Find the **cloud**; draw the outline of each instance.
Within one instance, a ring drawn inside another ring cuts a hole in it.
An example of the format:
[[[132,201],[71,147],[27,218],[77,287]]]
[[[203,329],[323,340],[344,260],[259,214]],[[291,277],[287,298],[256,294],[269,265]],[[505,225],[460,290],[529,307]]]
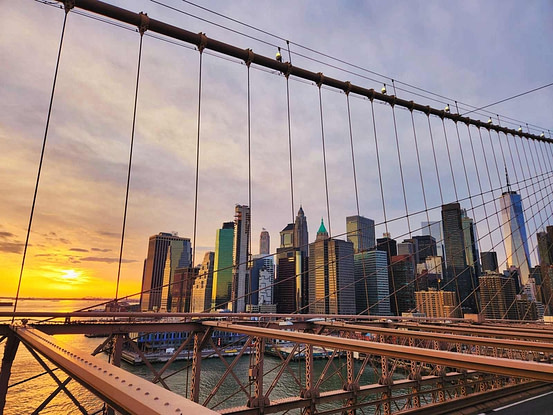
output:
[[[19,254],[22,253],[24,245],[23,243],[15,242],[0,242],[0,252]]]
[[[79,259],[82,261],[96,262],[111,263],[118,263],[119,259],[118,258],[108,257],[84,257]],[[139,261],[127,259],[122,259],[122,263],[134,263]]]
[[[5,231],[0,231],[0,239],[5,239],[16,236],[13,233]]]
[[[98,252],[107,252],[111,251],[111,249],[105,248],[106,249],[100,248],[91,248],[91,251]]]
[[[69,251],[78,252],[89,252],[89,250],[81,248],[70,248]]]
[[[121,234],[116,232],[104,231],[98,231],[98,234],[102,236],[113,238],[120,238]]]

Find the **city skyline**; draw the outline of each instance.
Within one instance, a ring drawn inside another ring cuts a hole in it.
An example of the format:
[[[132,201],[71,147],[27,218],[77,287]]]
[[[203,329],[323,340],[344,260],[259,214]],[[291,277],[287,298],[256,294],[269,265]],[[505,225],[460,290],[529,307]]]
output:
[[[115,291],[138,42],[137,34],[70,13],[44,165],[21,290],[21,296],[113,296]],[[552,66],[546,42],[552,5],[544,1],[525,6],[492,2],[480,6],[456,5],[456,19],[447,6],[434,4],[422,9],[415,5],[392,6],[337,3],[325,6],[326,15],[344,14],[341,23],[312,13],[309,4],[287,8],[264,2],[262,16],[254,9],[216,2],[209,4],[215,9],[314,48],[401,80],[476,105],[484,105],[546,82]],[[158,232],[176,230],[190,238],[193,234],[193,189],[196,106],[186,104],[197,100],[197,52],[145,37],[135,152],[130,189],[129,210],[121,273],[121,296],[138,292],[146,250],[144,239]],[[6,63],[0,70],[4,81],[0,91],[0,161],[4,171],[0,178],[0,212],[0,251],[4,266],[0,275],[4,282],[0,295],[15,295],[33,190],[63,13],[57,8],[23,0],[6,6],[6,25],[0,29],[0,48]],[[252,70],[253,138],[252,235],[258,235],[263,226],[275,236],[302,204],[313,219],[326,216],[316,87],[291,81],[292,129],[295,204],[291,207],[288,169],[286,103],[283,76]],[[214,247],[213,234],[235,202],[249,204],[247,194],[245,68],[206,54],[200,185],[196,263]],[[324,89],[331,213],[333,237],[347,231],[342,218],[356,213],[354,187],[347,145],[347,119],[344,98]],[[370,128],[367,102],[352,99],[353,136],[358,157],[359,213],[382,224],[383,218],[373,144],[365,137]],[[273,57],[275,49],[182,16],[148,2],[113,1],[118,5],[149,15]],[[493,108],[497,112],[547,127],[553,98],[546,90]],[[394,146],[382,149],[387,220],[405,215]],[[301,51],[292,46],[293,63],[379,90],[382,84],[314,64],[298,55]],[[406,189],[409,211],[418,211],[423,202],[414,158],[404,158],[405,175],[416,181]],[[392,139],[392,124],[387,107],[376,106],[380,139]],[[455,198],[446,166],[440,166],[446,202],[466,197],[468,189],[458,180],[459,198]],[[429,207],[441,206],[431,165],[424,172]],[[389,31],[387,23],[373,16],[388,16],[417,37]],[[390,223],[392,236],[408,233],[407,221]],[[471,21],[470,49],[466,44],[461,16]],[[422,156],[431,159],[426,133],[419,136]],[[400,130],[410,131],[408,115],[397,111]],[[496,64],[515,54],[519,59],[518,66]],[[410,134],[401,134],[402,151],[413,143]],[[491,52],[488,45],[499,35],[506,41]],[[453,168],[457,178],[463,177],[461,162],[455,158]],[[410,224],[413,232],[426,215],[414,216]],[[399,97],[418,99],[398,89]],[[352,36],[360,36],[354,48],[350,47]],[[219,137],[228,138],[228,144],[221,147]],[[385,231],[382,225],[376,228],[377,237]],[[454,128],[449,124],[447,133],[454,137]],[[405,62],[421,67],[414,72]],[[274,200],[284,208],[274,211]],[[439,220],[438,209],[429,220]],[[441,101],[428,103],[443,109]],[[366,28],[352,34],[352,27]],[[93,53],[85,53],[84,41]],[[368,61],[360,56],[379,56]],[[493,12],[495,24],[486,17]],[[491,250],[495,240],[482,250]],[[416,123],[426,121],[417,114]],[[477,220],[483,216],[469,212]],[[217,71],[225,73],[218,81]],[[536,229],[527,229],[532,237]]]

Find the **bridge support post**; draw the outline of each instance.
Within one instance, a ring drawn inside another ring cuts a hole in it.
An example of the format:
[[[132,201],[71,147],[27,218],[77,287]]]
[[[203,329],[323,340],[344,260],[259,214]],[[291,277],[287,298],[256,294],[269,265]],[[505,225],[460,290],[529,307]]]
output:
[[[0,413],[4,413],[4,408],[6,401],[6,397],[8,388],[8,384],[11,373],[11,369],[20,341],[14,333],[8,336],[5,346],[4,353],[2,360],[2,363],[0,371]]]
[[[387,356],[381,356],[381,376],[379,380],[379,384],[383,385],[388,387],[386,392],[383,392],[381,396],[382,403],[381,404],[381,413],[385,415],[391,414],[391,409],[390,400],[392,396],[391,389],[390,387],[393,385],[393,380],[391,375],[389,372],[389,364]],[[381,335],[379,337],[379,342],[385,343],[385,336]]]
[[[249,400],[248,405],[250,407],[254,407],[261,408],[261,413],[263,413],[263,408],[270,402],[265,398],[263,388],[263,379],[264,347],[265,343],[263,337],[255,337],[255,349],[254,364],[250,367],[249,372],[250,379],[254,379],[254,396]]]
[[[346,354],[347,383],[344,386],[344,390],[351,391],[354,395],[348,401],[348,407],[352,407],[357,403],[357,399],[356,394],[359,389],[359,385],[355,381],[354,360],[352,351],[347,351]],[[355,415],[357,410],[353,409],[348,409],[347,414],[350,415]],[[350,332],[346,332],[346,338],[350,338]]]
[[[420,389],[420,381],[422,378],[420,372],[420,368],[415,360],[411,360],[410,364],[410,368],[409,379],[414,380],[417,382],[411,389],[412,394],[411,403],[411,408],[420,408],[420,395],[419,397]],[[415,347],[415,339],[411,337],[409,339],[409,347]]]
[[[113,336],[113,341],[111,349],[111,362],[113,366],[120,367],[121,365],[121,358],[124,339],[123,335],[119,334]],[[114,408],[108,407],[106,411],[107,415],[115,415]]]
[[[307,344],[305,350],[305,389],[300,392],[301,398],[307,398],[311,399],[310,406],[304,409],[302,413],[304,415],[311,415],[315,413],[315,400],[319,395],[318,391],[315,387],[315,382],[313,370],[314,366],[313,355],[313,347],[311,344]]]
[[[193,402],[199,402],[200,381],[201,373],[201,362],[202,358],[201,353],[203,334],[202,332],[194,332],[193,354],[192,365],[192,374],[190,395]]]

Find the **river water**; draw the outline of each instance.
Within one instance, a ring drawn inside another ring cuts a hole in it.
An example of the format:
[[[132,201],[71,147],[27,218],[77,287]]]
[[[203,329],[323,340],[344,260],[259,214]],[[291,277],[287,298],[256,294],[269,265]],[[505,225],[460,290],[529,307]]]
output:
[[[27,414],[36,409],[56,388],[54,380],[47,374],[21,384],[17,383],[43,373],[43,369],[23,345],[20,345],[12,367],[8,393],[5,414]],[[20,300],[17,311],[72,311],[94,305],[98,301],[70,300]],[[216,410],[245,404],[246,397],[232,376],[228,376],[208,406]],[[288,370],[282,375],[270,396],[271,400],[292,396],[297,396],[300,390],[293,376],[304,381],[305,371],[304,362],[291,362],[289,367],[294,376]],[[225,366],[219,358],[203,359],[201,371],[200,402],[204,401],[224,373]],[[187,361],[174,362],[169,371],[179,371],[165,380],[171,390],[182,395],[186,395],[186,387],[191,371],[186,369]],[[102,402],[75,381],[70,381],[68,388],[90,414],[102,409]],[[40,414],[71,414],[80,412],[64,393],[59,393]],[[55,337],[89,354],[105,339],[99,338],[88,338],[83,335],[60,335]],[[265,369],[264,391],[268,389],[279,370],[280,359],[266,356],[264,361]],[[248,385],[248,370],[250,363],[250,356],[242,356],[236,366],[235,372],[244,386]],[[122,367],[132,373],[148,379],[154,378],[146,366],[132,366],[123,362]],[[321,391],[341,388],[343,381],[339,375],[334,375],[321,385]],[[361,384],[375,383],[376,375],[372,369],[367,368],[361,379]],[[316,360],[314,369],[317,380],[325,365],[327,360]],[[55,374],[63,381],[68,377],[58,369]],[[345,363],[345,358],[335,360],[336,368]],[[4,355],[3,343],[0,347],[0,356]],[[99,358],[107,360],[107,355],[101,354]],[[228,363],[232,362],[233,357],[226,357]],[[162,363],[153,366],[161,370]],[[333,373],[335,369],[331,368],[328,373]]]

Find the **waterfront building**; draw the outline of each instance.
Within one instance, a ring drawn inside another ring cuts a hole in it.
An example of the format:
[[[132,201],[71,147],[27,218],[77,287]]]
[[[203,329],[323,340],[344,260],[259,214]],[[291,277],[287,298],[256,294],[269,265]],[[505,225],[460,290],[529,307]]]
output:
[[[353,243],[346,241],[330,238],[322,220],[319,228],[315,242],[309,245],[309,301],[310,313],[321,314],[355,314],[356,310],[355,302],[354,277]]]
[[[189,238],[181,238],[175,233],[168,233],[162,232],[149,238],[148,251],[143,270],[142,289],[140,304],[141,311],[149,311],[153,310],[157,311],[161,308],[171,310],[171,297],[170,293],[171,285],[174,280],[174,274],[177,268],[186,267],[191,266],[191,246]],[[165,301],[162,302],[162,292]]]
[[[214,260],[215,252],[205,252],[198,276],[195,280],[192,291],[192,295],[191,312],[195,313],[202,312],[206,312],[210,310],[211,304],[213,282]]]
[[[500,198],[500,203],[503,228],[503,236],[505,241],[506,255],[507,255],[506,262],[508,267],[513,266],[517,267],[519,270],[520,285],[523,286],[527,284],[530,271],[530,261],[525,223],[524,215],[521,196],[511,189],[507,172],[505,169],[506,175],[507,191],[503,192]]]
[[[462,314],[458,304],[456,294],[450,291],[446,291],[429,288],[427,291],[416,291],[415,293],[416,305],[417,309],[420,313],[424,313],[427,317],[458,318],[462,318]]]
[[[232,302],[233,312],[245,312],[247,303],[250,303],[249,299],[250,291],[250,268],[250,207],[243,205],[235,205],[234,233],[233,250],[233,261]]]
[[[224,222],[221,229],[216,230],[213,280],[212,289],[211,304],[210,308],[214,311],[221,309],[230,309],[229,304],[231,300],[233,269],[233,254],[234,232],[234,222]]]
[[[353,243],[354,251],[356,253],[371,249],[375,247],[375,229],[374,220],[357,215],[346,217],[346,222],[347,240]]]
[[[359,252],[354,255],[354,269],[356,314],[367,314],[372,315],[387,316],[391,315],[389,291],[387,256],[386,251],[372,250]]]
[[[269,255],[270,253],[270,236],[268,231],[264,228],[263,228],[260,235],[260,241],[259,254],[264,255]]]

